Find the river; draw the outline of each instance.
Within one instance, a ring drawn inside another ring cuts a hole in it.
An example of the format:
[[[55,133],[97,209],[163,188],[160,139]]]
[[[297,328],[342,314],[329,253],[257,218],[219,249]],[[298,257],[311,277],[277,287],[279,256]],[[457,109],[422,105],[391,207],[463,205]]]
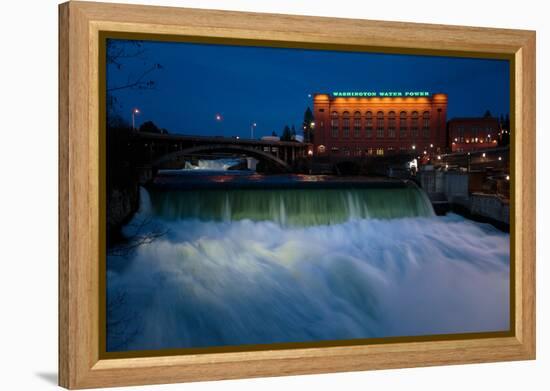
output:
[[[107,351],[116,351],[277,343],[496,331],[509,329],[509,235],[487,225],[467,220],[457,215],[435,216],[426,195],[414,185],[396,182],[299,176],[266,177],[240,171],[231,173],[205,163],[202,168],[189,167],[185,170],[161,173],[155,186],[141,189],[140,210],[124,229],[124,234],[131,239],[128,245],[113,249],[107,259]]]

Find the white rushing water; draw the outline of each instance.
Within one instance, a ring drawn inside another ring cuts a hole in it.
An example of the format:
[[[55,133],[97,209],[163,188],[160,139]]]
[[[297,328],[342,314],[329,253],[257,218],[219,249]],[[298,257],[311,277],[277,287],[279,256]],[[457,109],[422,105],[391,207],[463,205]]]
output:
[[[509,326],[509,236],[488,225],[475,223],[453,214],[443,217],[413,217],[390,219],[353,219],[332,225],[285,226],[276,222],[245,219],[234,221],[167,220],[154,215],[147,193],[143,189],[141,210],[124,231],[130,236],[147,221],[145,232],[160,233],[151,243],[138,247],[126,257],[112,256],[108,258],[108,350],[152,349],[294,342],[508,330]]]
[[[226,159],[201,159],[197,161],[197,165],[193,165],[192,163],[188,162],[185,163],[185,170],[200,170],[221,171],[225,171],[234,166],[238,165],[242,161],[239,159],[232,159],[228,158]]]

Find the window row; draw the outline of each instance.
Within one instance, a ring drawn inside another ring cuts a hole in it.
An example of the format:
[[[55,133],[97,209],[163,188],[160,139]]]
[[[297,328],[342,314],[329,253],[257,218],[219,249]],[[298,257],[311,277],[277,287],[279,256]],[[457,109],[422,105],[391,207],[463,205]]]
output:
[[[330,152],[333,154],[341,154],[345,156],[353,156],[378,155],[380,156],[386,153],[394,153],[399,152],[403,153],[408,151],[406,147],[401,147],[398,149],[391,146],[387,147],[371,147],[367,148],[353,147],[331,147]],[[317,149],[317,153],[323,154],[327,152],[327,148],[323,145],[319,145]]]
[[[386,114],[388,118],[396,118],[396,111],[390,111]],[[368,110],[365,114],[365,118],[373,118],[374,112]],[[422,118],[429,119],[430,117],[430,112],[425,110],[422,114]],[[411,111],[411,118],[419,118],[419,111]],[[348,118],[352,117],[349,111],[344,111],[341,116],[344,118]],[[375,116],[378,118],[384,118],[384,111],[377,111]],[[336,111],[331,111],[331,118],[337,118],[341,115]],[[361,118],[361,112],[356,110],[353,114],[353,118]],[[402,110],[399,114],[399,118],[407,118],[407,112]]]
[[[398,130],[395,126],[390,125],[386,128],[383,123],[381,124],[377,124],[376,129],[371,125],[369,127],[368,123],[365,127],[359,126],[353,126],[353,137],[358,138],[363,135],[367,138],[372,138],[375,133],[377,139],[386,137],[391,138],[396,138],[398,134],[400,139],[410,137],[414,138],[419,137],[420,132],[417,124],[410,127],[404,126],[400,126]],[[342,126],[333,123],[331,129],[331,137],[336,138],[340,137],[349,138],[350,136],[350,127],[344,123]],[[422,128],[422,135],[425,139],[430,137],[430,132],[429,123]]]
[[[462,127],[458,127],[454,133],[453,138],[454,142],[458,142],[462,143],[469,139],[476,140],[485,138],[485,135],[488,140],[495,139],[494,131],[492,127],[485,127],[487,128],[479,127],[474,127],[467,129],[461,126]]]
[[[372,137],[372,133],[375,124],[377,137],[384,137],[384,131],[386,128],[384,113],[380,111],[376,113],[376,117],[373,117],[373,113],[369,111],[365,114],[364,128],[366,132],[366,137]],[[337,138],[339,129],[341,129],[344,137],[349,137],[351,118],[348,111],[342,113],[341,122],[337,112],[333,111],[331,115],[331,122],[332,136]],[[397,126],[397,119],[394,111],[389,111],[387,118],[387,123],[388,137],[395,137]],[[353,128],[355,137],[360,137],[360,133],[363,128],[360,111],[355,111],[353,118]],[[411,116],[410,127],[412,136],[417,138],[418,134],[419,122],[418,112],[413,111]],[[406,137],[407,127],[407,112],[401,111],[399,119],[399,125],[400,137]],[[425,137],[429,137],[430,117],[430,113],[426,110],[422,116],[422,128]]]

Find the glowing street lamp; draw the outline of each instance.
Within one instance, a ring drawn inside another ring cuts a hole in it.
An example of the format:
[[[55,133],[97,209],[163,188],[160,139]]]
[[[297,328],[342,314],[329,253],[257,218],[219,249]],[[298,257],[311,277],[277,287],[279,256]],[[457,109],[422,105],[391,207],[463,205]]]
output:
[[[415,150],[416,148],[416,146],[414,145],[412,145],[412,149]]]
[[[251,139],[254,139],[254,129],[256,128],[257,124],[258,123],[254,122],[251,125]]]
[[[315,126],[315,122],[311,122],[310,125],[311,128],[314,128]]]
[[[134,131],[136,130],[135,125],[135,115],[139,115],[140,114],[140,110],[138,108],[134,108],[133,110],[132,108],[132,128]]]
[[[224,137],[225,137],[223,126],[221,124],[223,120],[223,118],[221,114],[220,113],[216,113],[214,119],[215,117],[215,121],[221,125],[216,125],[216,128],[221,136]]]

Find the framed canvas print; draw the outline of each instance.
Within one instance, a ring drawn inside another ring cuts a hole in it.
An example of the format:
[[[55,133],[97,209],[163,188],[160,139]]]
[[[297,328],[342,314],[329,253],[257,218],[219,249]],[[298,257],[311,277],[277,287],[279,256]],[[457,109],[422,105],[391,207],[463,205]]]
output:
[[[60,386],[82,388],[530,359],[535,359],[535,32],[527,31],[79,2],[60,4],[60,287]]]

